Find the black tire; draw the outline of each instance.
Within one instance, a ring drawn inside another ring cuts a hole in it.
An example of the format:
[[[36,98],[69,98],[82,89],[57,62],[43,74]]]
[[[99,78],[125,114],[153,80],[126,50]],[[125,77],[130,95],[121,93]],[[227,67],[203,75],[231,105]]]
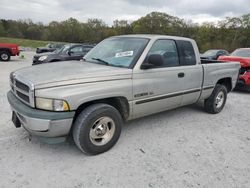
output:
[[[7,51],[1,51],[0,54],[0,60],[3,61],[9,61],[11,56],[9,52]]]
[[[214,89],[212,93],[209,98],[205,100],[204,105],[205,110],[209,113],[213,114],[217,114],[217,113],[221,112],[225,105],[227,97],[227,90],[225,86],[220,84],[217,84]],[[217,103],[219,102],[215,99],[221,95],[223,96],[223,102],[221,99],[221,103]],[[218,105],[219,104],[221,105]]]
[[[102,153],[108,150],[114,146],[118,140],[120,135],[123,122],[121,115],[118,110],[111,106],[106,104],[95,104],[88,107],[81,112],[76,119],[73,125],[73,138],[75,143],[80,150],[85,153],[92,155],[94,155]],[[94,141],[91,137],[91,131],[95,130],[94,132],[96,133],[96,129],[101,125],[103,125],[104,124],[99,124],[101,120],[100,120],[99,123],[94,124],[100,119],[102,118],[109,118],[113,121],[112,125],[115,129],[113,131],[113,136],[110,136],[110,140],[106,143],[103,145],[98,145],[94,143],[98,143],[98,139]],[[94,130],[93,127],[97,127]]]

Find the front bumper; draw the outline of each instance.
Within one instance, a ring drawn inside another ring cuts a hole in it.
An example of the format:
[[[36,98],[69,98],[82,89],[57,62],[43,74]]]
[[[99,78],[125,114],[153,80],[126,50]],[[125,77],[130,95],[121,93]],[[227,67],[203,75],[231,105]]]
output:
[[[250,73],[249,72],[242,75],[239,76],[239,79],[236,86],[236,89],[245,90],[250,91]]]
[[[53,112],[40,110],[32,108],[23,103],[10,91],[9,91],[7,95],[8,100],[11,107],[14,113],[16,114],[22,125],[31,135],[34,135],[44,137],[63,137],[68,135],[70,131],[70,129],[72,125],[73,119],[75,112]]]
[[[32,63],[32,65],[42,64],[44,62],[37,60],[39,59],[34,57]]]

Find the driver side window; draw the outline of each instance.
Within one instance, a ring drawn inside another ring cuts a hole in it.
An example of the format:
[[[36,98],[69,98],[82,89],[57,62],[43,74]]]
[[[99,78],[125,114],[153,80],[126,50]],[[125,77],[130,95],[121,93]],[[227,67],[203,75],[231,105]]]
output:
[[[175,42],[176,41],[164,39],[159,39],[161,40],[158,40],[154,43],[149,51],[147,56],[154,54],[158,54],[162,56],[163,60],[163,65],[160,67],[172,67],[179,66],[179,59],[177,49]]]
[[[77,55],[81,55],[83,53],[83,49],[82,46],[76,46],[78,47],[73,47],[70,51],[72,54]]]

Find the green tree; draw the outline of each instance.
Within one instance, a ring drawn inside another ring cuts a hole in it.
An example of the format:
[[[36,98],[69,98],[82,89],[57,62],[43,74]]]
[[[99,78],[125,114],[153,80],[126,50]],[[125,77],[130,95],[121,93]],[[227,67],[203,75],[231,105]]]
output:
[[[0,20],[0,36],[3,36],[1,37],[6,36],[6,34],[5,29],[3,25],[2,20]]]
[[[70,18],[62,22],[53,21],[48,24],[38,23],[34,23],[31,19],[19,20],[10,20],[0,19],[0,36],[4,36],[20,38],[44,40],[68,42],[77,42],[82,43],[86,42],[91,43],[97,43],[104,39],[104,38],[116,35],[129,34],[135,34],[139,33],[146,34],[158,34],[183,36],[195,39],[199,47],[202,52],[208,49],[215,48],[223,48],[232,51],[236,48],[243,47],[250,47],[250,14],[243,15],[239,17],[228,17],[216,23],[212,22],[205,22],[201,24],[194,23],[189,20],[184,20],[166,13],[158,12],[152,12],[132,22],[125,20],[114,20],[112,26],[109,26],[99,19],[88,19],[88,21],[83,23],[74,18]]]

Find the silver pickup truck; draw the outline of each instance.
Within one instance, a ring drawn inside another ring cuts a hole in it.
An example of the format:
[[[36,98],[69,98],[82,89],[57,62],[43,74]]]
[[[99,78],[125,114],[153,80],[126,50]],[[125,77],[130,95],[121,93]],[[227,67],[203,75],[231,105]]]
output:
[[[108,38],[101,42],[86,55],[82,61],[71,61],[41,65],[20,69],[10,74],[10,83],[11,89],[7,95],[12,111],[12,120],[17,128],[22,126],[32,135],[48,139],[60,139],[72,134],[75,143],[81,151],[93,155],[107,151],[117,142],[124,122],[155,113],[199,102],[204,100],[204,107],[207,112],[215,114],[220,112],[226,103],[227,95],[236,85],[240,67],[240,63],[222,63],[214,61],[201,61],[196,41],[187,38],[156,35],[126,35]]]

